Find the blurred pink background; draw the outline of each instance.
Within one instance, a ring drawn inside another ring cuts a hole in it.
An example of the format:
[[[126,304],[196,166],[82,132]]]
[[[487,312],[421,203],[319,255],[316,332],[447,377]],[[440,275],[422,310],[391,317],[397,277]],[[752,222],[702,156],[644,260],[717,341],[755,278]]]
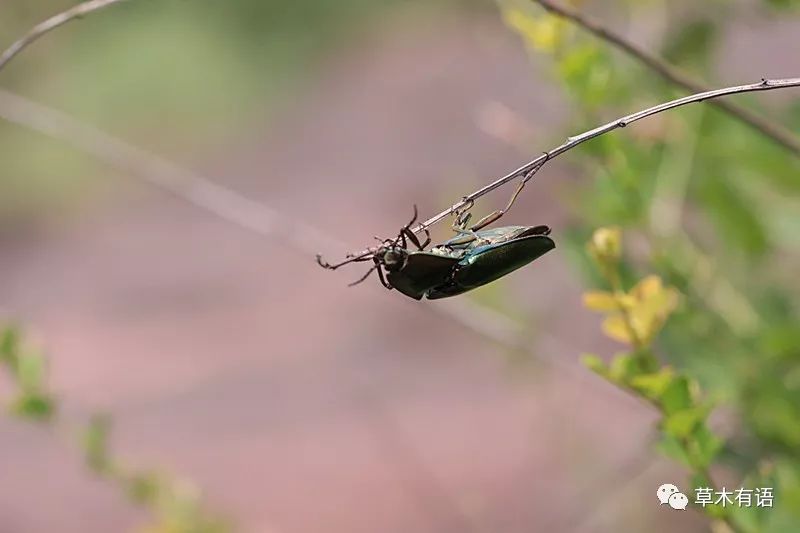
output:
[[[52,357],[51,377],[68,419],[80,419],[96,409],[113,413],[115,450],[135,464],[162,466],[203,488],[210,506],[235,519],[242,531],[287,533],[326,532],[529,532],[700,531],[704,522],[698,515],[659,508],[654,492],[661,483],[686,481],[683,469],[650,450],[655,415],[647,407],[593,376],[577,362],[581,352],[613,353],[617,347],[601,335],[598,318],[581,308],[579,278],[560,248],[476,297],[420,304],[381,287],[376,279],[348,288],[364,271],[360,266],[331,273],[319,268],[310,254],[277,235],[267,239],[222,220],[109,167],[104,201],[56,219],[2,233],[0,304]],[[535,155],[511,144],[547,148],[566,123],[562,100],[495,14],[447,14],[428,24],[407,15],[390,16],[347,42],[346,51],[326,60],[317,79],[263,126],[256,125],[230,141],[179,156],[183,165],[271,207],[344,241],[319,250],[332,259],[367,245],[374,234],[391,235],[409,218],[414,202],[426,218],[455,199]],[[86,472],[74,450],[42,429],[0,417],[0,531],[5,533],[125,531],[143,524],[144,517],[103,481]],[[569,222],[562,207],[565,183],[578,178],[561,159],[537,175],[503,223],[552,225],[556,241]],[[522,346],[510,350],[469,325],[472,320]],[[504,189],[476,207],[478,214],[502,205],[511,190]],[[500,298],[516,318],[500,318],[491,308]],[[732,68],[743,82],[753,77],[736,61]]]

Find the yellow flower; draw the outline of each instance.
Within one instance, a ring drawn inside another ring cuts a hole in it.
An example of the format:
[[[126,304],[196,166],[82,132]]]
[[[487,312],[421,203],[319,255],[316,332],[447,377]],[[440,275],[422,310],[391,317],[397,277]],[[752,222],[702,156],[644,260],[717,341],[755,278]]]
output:
[[[616,227],[604,227],[596,230],[593,235],[588,246],[590,254],[601,264],[606,264],[618,261],[621,255],[622,243],[622,234],[620,228]]]
[[[627,344],[648,345],[660,330],[670,315],[677,307],[679,300],[679,292],[671,287],[664,287],[661,278],[652,274],[642,280],[628,292],[619,292],[589,291],[584,294],[584,304],[587,308],[606,314],[607,317],[603,324],[604,333],[611,338]]]

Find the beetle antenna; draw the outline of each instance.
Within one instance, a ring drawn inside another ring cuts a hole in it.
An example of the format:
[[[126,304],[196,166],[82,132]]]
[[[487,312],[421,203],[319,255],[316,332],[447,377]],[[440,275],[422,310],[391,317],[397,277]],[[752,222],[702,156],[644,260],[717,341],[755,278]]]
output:
[[[378,266],[380,265],[376,264],[368,270],[361,278],[356,281],[349,284],[347,285],[350,287],[357,285],[361,283],[367,279],[373,271],[380,267]]]

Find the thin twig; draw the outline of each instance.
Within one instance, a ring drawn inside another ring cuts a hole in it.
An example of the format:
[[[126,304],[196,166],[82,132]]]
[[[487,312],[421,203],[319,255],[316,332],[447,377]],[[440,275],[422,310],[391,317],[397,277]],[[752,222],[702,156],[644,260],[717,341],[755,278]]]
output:
[[[17,55],[24,49],[35,41],[49,32],[75,19],[87,14],[104,8],[116,3],[120,3],[126,0],[89,0],[66,10],[38,24],[22,37],[16,41],[0,55],[0,71]]]
[[[169,191],[186,201],[229,222],[264,236],[283,238],[290,240],[295,248],[309,255],[316,253],[321,246],[346,246],[332,236],[324,235],[314,228],[297,220],[290,221],[276,211],[261,203],[250,199],[172,162],[79,121],[61,112],[41,105],[0,88],[0,117],[24,127],[67,142],[78,149],[123,171],[137,176],[162,189]]]
[[[599,22],[572,8],[556,4],[549,0],[532,0],[550,13],[571,21],[602,40],[618,48],[648,67],[666,80],[692,93],[711,91],[710,87],[653,54],[644,50],[634,43],[606,27]],[[727,101],[715,100],[711,104],[751,127],[800,157],[800,138],[782,126],[767,119],[742,106]]]
[[[464,197],[449,208],[432,217],[411,230],[415,233],[419,233],[468,205],[475,200],[515,179],[528,175],[533,170],[540,168],[547,162],[589,140],[653,115],[682,106],[730,95],[751,92],[772,90],[793,87],[800,87],[800,78],[791,78],[787,79],[763,79],[759,82],[751,84],[729,87],[701,92],[673,100],[627,115],[575,136],[569,137],[564,143],[478,190]],[[373,249],[368,249],[353,255],[366,255]]]

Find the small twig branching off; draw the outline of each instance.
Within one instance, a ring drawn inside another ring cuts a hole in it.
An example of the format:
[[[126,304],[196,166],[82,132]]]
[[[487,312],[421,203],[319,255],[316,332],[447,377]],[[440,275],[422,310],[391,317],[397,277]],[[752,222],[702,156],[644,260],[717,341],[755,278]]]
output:
[[[649,52],[590,17],[572,8],[554,3],[550,0],[531,0],[550,13],[570,21],[602,40],[627,54],[649,68],[664,79],[692,93],[698,93],[712,91],[710,87],[655,55]],[[800,157],[800,138],[779,124],[769,120],[740,105],[722,100],[714,100],[709,103],[722,110],[734,118],[746,124]]]
[[[60,112],[41,105],[0,88],[0,118],[52,137],[64,140],[82,151],[110,164],[114,167],[137,176],[164,190],[169,191],[188,202],[238,226],[265,236],[277,236],[291,241],[295,248],[310,255],[323,246],[346,246],[331,236],[321,234],[317,229],[297,220],[289,220],[273,209],[180,166],[160,156],[153,154]]]
[[[66,10],[38,24],[22,37],[16,41],[0,55],[0,71],[16,56],[25,48],[49,32],[73,20],[82,16],[109,6],[113,4],[121,3],[126,0],[89,0]]]

